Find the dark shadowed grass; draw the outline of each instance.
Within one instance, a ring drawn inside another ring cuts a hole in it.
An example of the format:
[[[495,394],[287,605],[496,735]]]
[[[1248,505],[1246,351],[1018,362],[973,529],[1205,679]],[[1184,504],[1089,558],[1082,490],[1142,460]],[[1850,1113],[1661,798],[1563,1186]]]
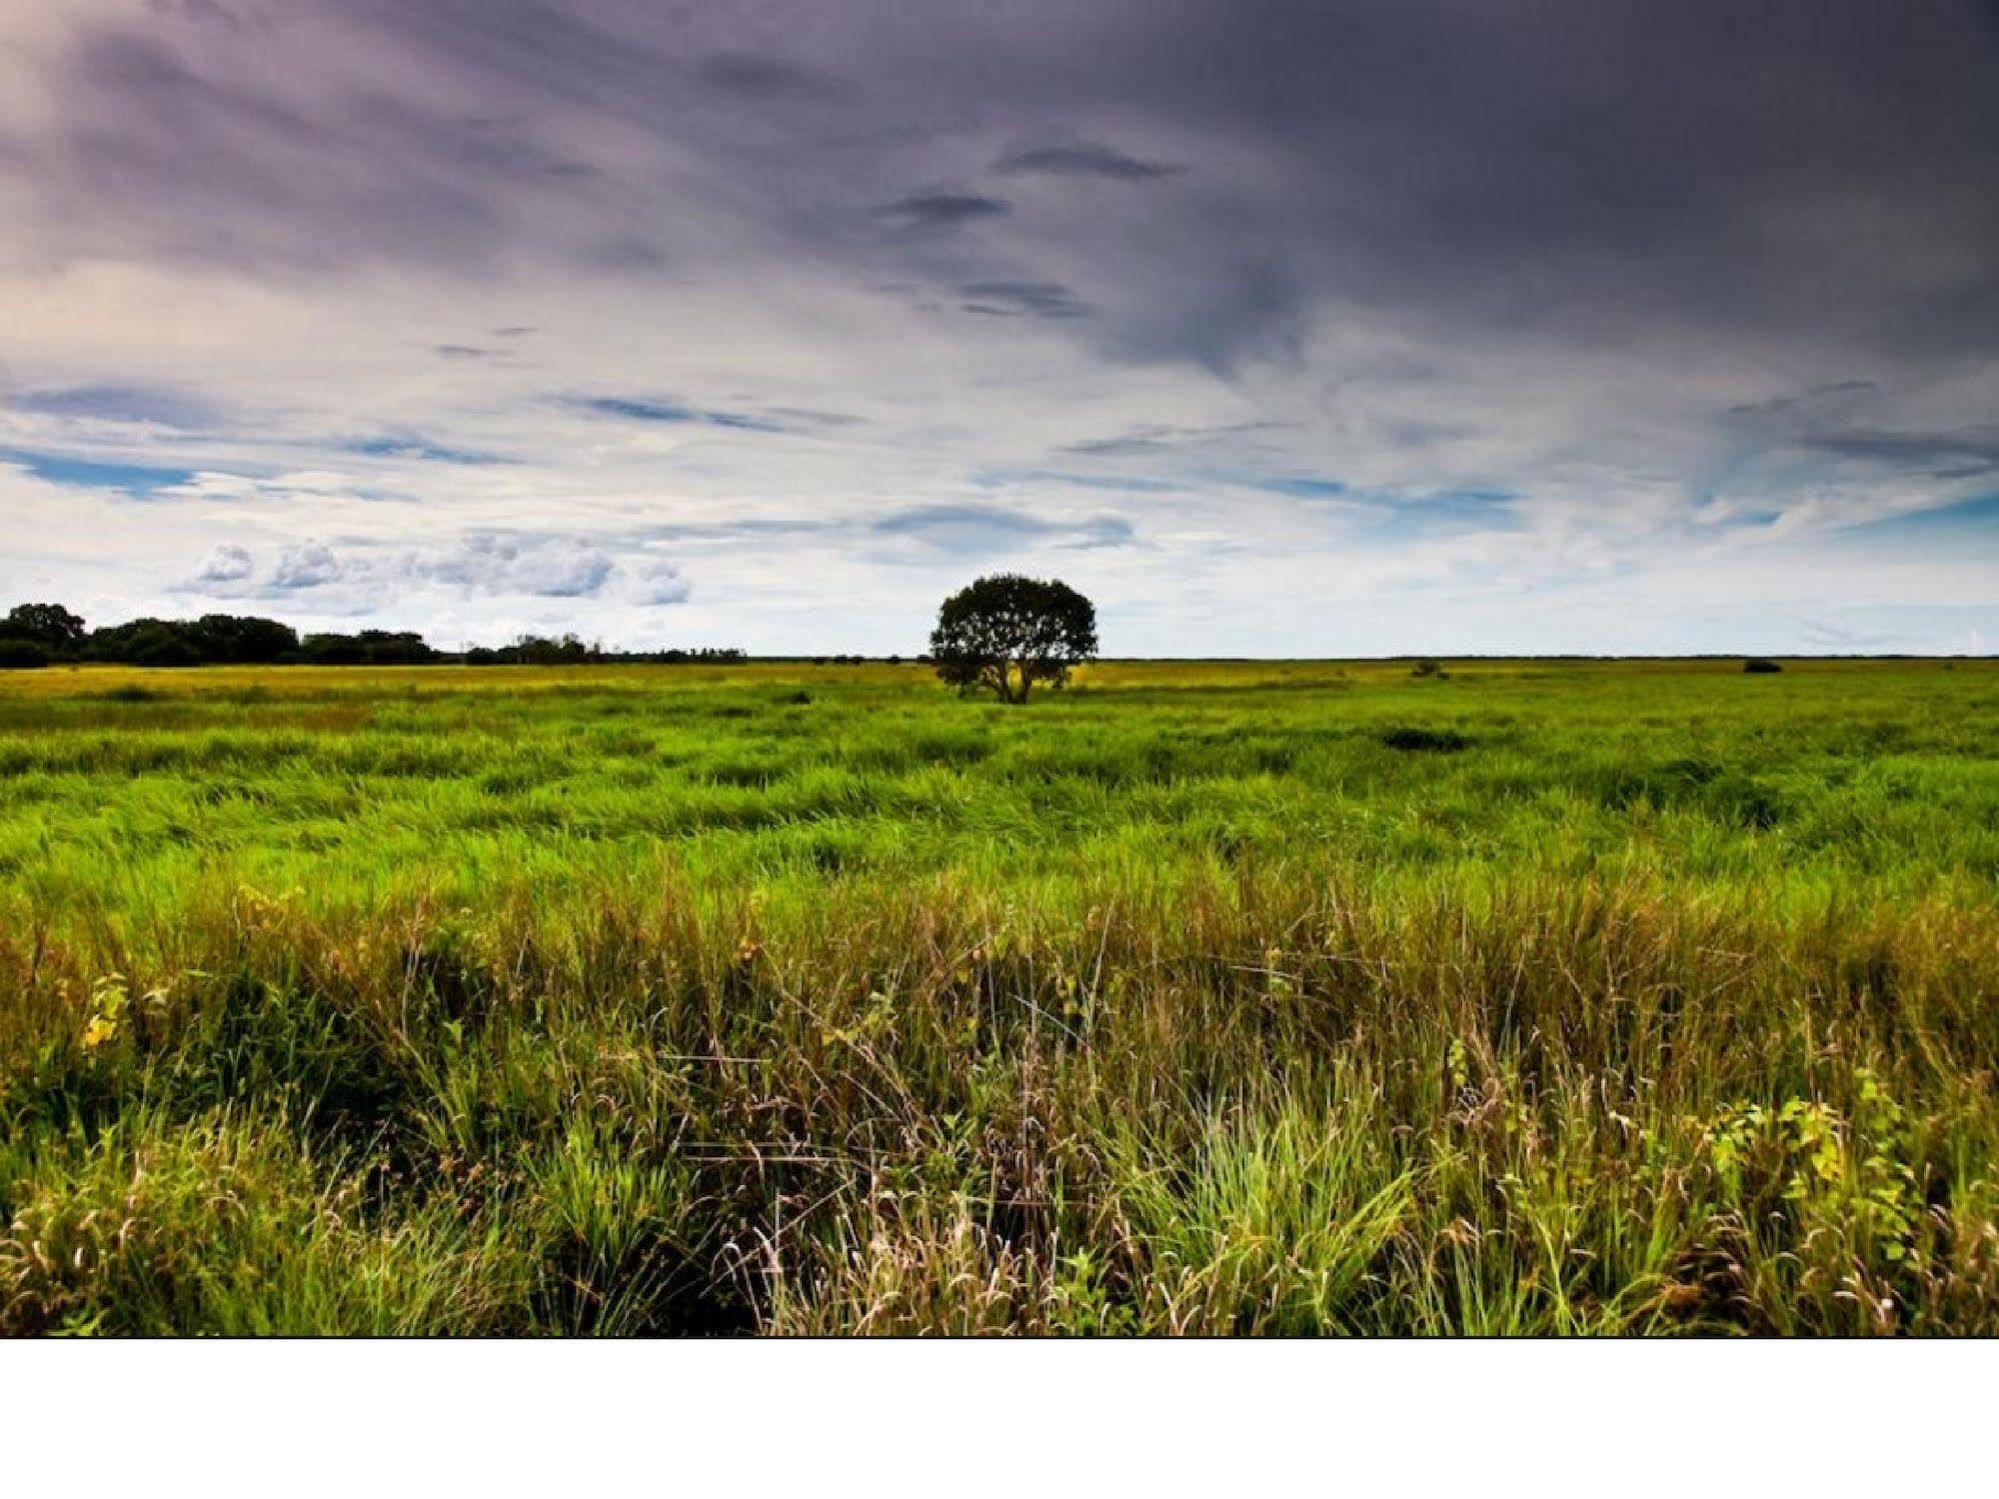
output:
[[[912,669],[72,672],[0,681],[0,1328],[6,1331],[1992,1332],[1999,1329],[1999,761],[1999,673],[1981,663],[1813,664],[1762,677],[1722,664],[1452,664],[1445,678],[1410,679],[1406,664],[1109,666],[1022,712],[955,700]]]

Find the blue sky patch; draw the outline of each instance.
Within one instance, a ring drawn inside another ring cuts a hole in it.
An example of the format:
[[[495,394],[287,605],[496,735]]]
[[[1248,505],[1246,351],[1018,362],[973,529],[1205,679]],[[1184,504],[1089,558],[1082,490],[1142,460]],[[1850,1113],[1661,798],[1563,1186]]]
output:
[[[419,459],[423,461],[468,466],[498,464],[510,461],[495,455],[436,444],[421,439],[375,438],[344,444],[346,451],[367,457]]]
[[[1342,497],[1349,493],[1349,486],[1341,481],[1322,477],[1297,476],[1253,478],[1240,481],[1247,487],[1264,492],[1308,500]]]
[[[48,454],[16,450],[0,450],[0,461],[21,466],[37,477],[59,485],[120,491],[139,496],[148,495],[160,489],[187,483],[193,476],[193,471],[186,469],[88,461]]]
[[[585,408],[603,415],[648,423],[708,425],[721,428],[775,433],[787,430],[779,423],[768,419],[734,411],[700,409],[672,402],[616,397],[586,398],[581,403]]]
[[[1366,528],[1371,535],[1387,539],[1425,539],[1468,532],[1520,530],[1522,524],[1512,508],[1520,496],[1512,492],[1496,490],[1463,490],[1394,498],[1370,495],[1356,496],[1370,508]]]
[[[1886,534],[1935,537],[1977,533],[1989,536],[1999,525],[1999,491],[1951,504],[1883,518],[1855,528],[1877,537]]]

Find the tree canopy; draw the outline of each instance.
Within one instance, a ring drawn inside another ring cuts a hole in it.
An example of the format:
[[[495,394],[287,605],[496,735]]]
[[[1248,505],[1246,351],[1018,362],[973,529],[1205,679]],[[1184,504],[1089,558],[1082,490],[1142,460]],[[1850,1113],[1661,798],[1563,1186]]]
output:
[[[1094,605],[1063,582],[998,573],[979,579],[944,601],[930,644],[938,676],[963,692],[990,690],[1004,702],[1025,703],[1036,681],[1060,688],[1074,665],[1095,658],[1098,648]]]
[[[84,638],[86,621],[62,605],[51,603],[25,603],[13,607],[0,625],[0,634],[12,639],[32,641],[51,652],[58,652],[72,647]]]

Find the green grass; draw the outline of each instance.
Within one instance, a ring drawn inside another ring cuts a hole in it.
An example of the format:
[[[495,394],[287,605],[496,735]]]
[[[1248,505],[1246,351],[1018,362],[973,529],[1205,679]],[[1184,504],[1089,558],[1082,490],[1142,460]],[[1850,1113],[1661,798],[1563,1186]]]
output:
[[[1999,669],[1987,663],[1637,663],[1469,662],[1419,680],[1405,663],[1106,664],[1023,710],[953,698],[917,667],[65,670],[0,677],[0,1332],[1999,1332]]]

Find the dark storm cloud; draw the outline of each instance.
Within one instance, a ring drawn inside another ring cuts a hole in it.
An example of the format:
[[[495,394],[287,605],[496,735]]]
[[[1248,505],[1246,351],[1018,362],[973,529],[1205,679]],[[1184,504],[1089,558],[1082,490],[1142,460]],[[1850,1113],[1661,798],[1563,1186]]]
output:
[[[234,261],[398,255],[471,266],[526,252],[632,275],[699,268],[732,242],[864,278],[904,253],[931,284],[1009,279],[980,246],[868,245],[840,228],[844,203],[929,236],[978,224],[1003,232],[1010,259],[1056,250],[1076,297],[1102,312],[1075,333],[1121,360],[1192,360],[1220,371],[1296,359],[1310,332],[1358,309],[1434,338],[1598,347],[1660,332],[1933,357],[1987,357],[1999,327],[1999,34],[1973,5],[1875,0],[1658,3],[1558,0],[1523,8],[1463,0],[1352,0],[1343,4],[1026,0],[1005,7],[787,4],[659,8],[626,0],[279,0],[257,7],[184,4],[96,21],[65,57],[66,128],[38,151],[43,237],[130,250],[146,224],[160,251]],[[1150,185],[1111,208],[1096,196],[1018,206],[980,186],[980,163],[1007,180],[1053,177]],[[212,25],[214,15],[257,16],[265,25]]]
[[[1809,439],[1809,446],[1840,458],[1925,470],[1954,477],[1967,477],[1999,468],[1999,431],[1986,429],[1962,432],[1915,432],[1859,430],[1821,435]]]
[[[207,75],[196,61],[152,35],[110,33],[91,38],[77,50],[73,86],[106,106],[81,116],[54,156],[68,175],[46,186],[59,197],[75,192],[74,250],[130,253],[135,236],[149,230],[155,252],[170,258],[225,265],[278,261],[332,266],[359,254],[477,263],[495,249],[510,213],[498,189],[535,175],[558,181],[557,161],[507,126],[447,118],[424,105],[384,95],[339,97],[331,104],[294,103],[282,97],[283,76],[252,85],[231,74]]]
[[[879,207],[875,211],[881,217],[898,220],[913,227],[950,228],[983,219],[999,217],[1012,211],[1008,201],[975,194],[939,191],[912,194]]]
[[[698,77],[716,90],[760,101],[791,99],[818,100],[836,99],[848,92],[842,82],[816,70],[800,66],[775,56],[748,52],[723,52],[701,59],[695,68]]]
[[[1989,423],[1941,430],[1897,426],[1888,419],[1889,395],[1873,380],[1851,379],[1820,384],[1794,394],[1732,405],[1727,413],[1738,453],[1787,453],[1832,460],[1845,465],[1949,479],[1972,478],[1999,468],[1999,427]]]
[[[1877,382],[1854,379],[1823,384],[1796,395],[1777,397],[1762,401],[1735,404],[1728,409],[1731,417],[1754,421],[1765,421],[1784,418],[1798,411],[1822,407],[1830,400],[1872,393],[1878,390]]]

